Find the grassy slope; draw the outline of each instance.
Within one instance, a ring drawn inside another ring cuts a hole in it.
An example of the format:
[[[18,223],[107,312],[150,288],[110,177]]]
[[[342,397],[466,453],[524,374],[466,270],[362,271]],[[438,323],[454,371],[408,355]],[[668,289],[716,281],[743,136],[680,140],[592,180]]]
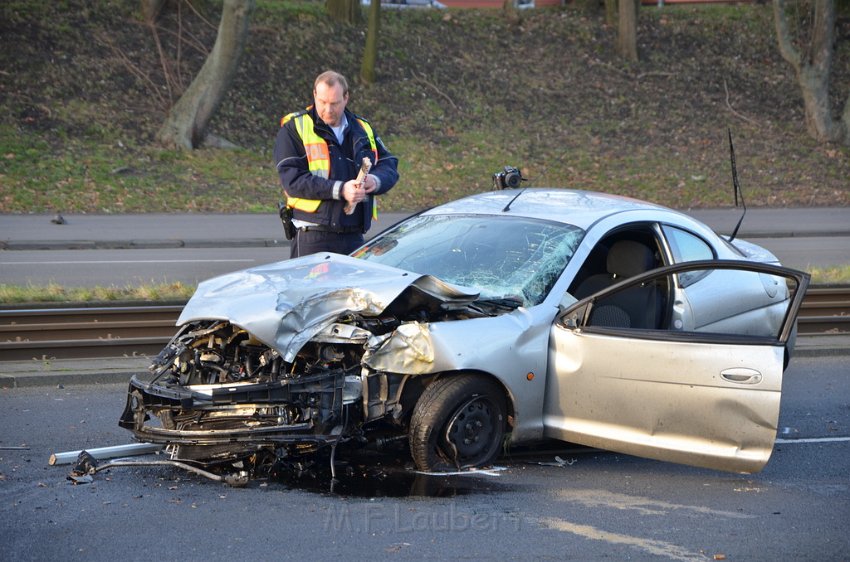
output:
[[[640,64],[627,64],[611,53],[615,34],[597,17],[568,8],[525,11],[516,23],[496,11],[383,10],[378,83],[368,86],[354,83],[350,108],[370,118],[390,148],[400,156],[402,181],[384,200],[384,209],[413,210],[491,187],[491,174],[506,164],[520,166],[533,184],[594,189],[632,195],[680,208],[731,204],[726,126],[734,131],[740,179],[751,205],[850,204],[850,149],[812,142],[803,130],[801,102],[790,68],[777,53],[769,6],[645,8],[641,11],[639,36]],[[314,74],[329,66],[356,77],[366,25],[350,26],[329,22],[318,3],[261,1],[252,21],[250,41],[235,85],[212,124],[212,131],[244,147],[237,151],[207,149],[186,153],[154,147],[150,142],[166,111],[168,94],[151,32],[137,21],[136,2],[70,0],[54,3],[8,0],[0,6],[2,88],[0,92],[0,212],[126,212],[179,211],[272,212],[279,192],[270,154],[279,115],[307,104]],[[209,23],[184,8],[180,22],[184,31],[177,65],[176,12],[164,14],[159,35],[185,85],[203,61],[202,45],[212,46],[218,14],[214,1],[197,2]],[[833,79],[836,104],[850,93],[850,20],[843,19]]]

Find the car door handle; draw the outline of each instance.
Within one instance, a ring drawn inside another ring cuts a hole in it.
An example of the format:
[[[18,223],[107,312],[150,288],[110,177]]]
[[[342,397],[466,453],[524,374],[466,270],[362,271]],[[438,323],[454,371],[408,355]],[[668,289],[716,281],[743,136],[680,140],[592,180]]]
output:
[[[763,377],[761,373],[753,369],[736,367],[734,368],[727,369],[721,372],[721,377],[727,381],[742,384],[757,384],[761,382]]]

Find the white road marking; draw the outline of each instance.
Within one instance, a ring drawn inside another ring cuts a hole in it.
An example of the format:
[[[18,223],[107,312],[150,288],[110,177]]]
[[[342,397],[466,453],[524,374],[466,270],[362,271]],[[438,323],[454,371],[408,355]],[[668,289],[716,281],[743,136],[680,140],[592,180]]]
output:
[[[688,550],[675,544],[664,541],[628,535],[606,531],[592,526],[573,523],[565,520],[552,517],[541,517],[536,520],[544,526],[552,529],[577,535],[584,538],[632,547],[654,556],[660,556],[685,562],[705,558],[701,553]]]
[[[850,437],[827,437],[825,438],[812,438],[790,439],[776,439],[774,443],[778,444],[807,443],[823,443],[846,442],[850,442]]]
[[[736,519],[751,518],[755,516],[733,512],[717,510],[706,507],[672,503],[639,496],[634,496],[601,490],[591,489],[567,489],[558,492],[559,499],[580,504],[589,508],[602,507],[608,507],[620,510],[634,510],[643,515],[664,515],[676,510],[685,510],[715,517],[723,517]]]
[[[102,260],[80,261],[60,261],[38,262],[0,262],[0,265],[58,265],[97,264],[132,264],[181,263],[251,263],[257,261],[253,259],[183,259],[161,260]]]

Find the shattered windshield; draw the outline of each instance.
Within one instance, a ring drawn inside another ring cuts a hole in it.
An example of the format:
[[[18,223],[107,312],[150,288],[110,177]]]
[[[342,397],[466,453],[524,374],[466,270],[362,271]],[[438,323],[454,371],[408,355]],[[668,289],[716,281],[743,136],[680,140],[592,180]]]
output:
[[[535,219],[507,216],[480,216],[437,215],[415,217],[389,232],[371,241],[352,256],[423,274],[433,275],[447,282],[475,289],[481,293],[480,299],[518,299],[525,307],[541,303],[568,263],[584,234],[583,230],[574,226]]]

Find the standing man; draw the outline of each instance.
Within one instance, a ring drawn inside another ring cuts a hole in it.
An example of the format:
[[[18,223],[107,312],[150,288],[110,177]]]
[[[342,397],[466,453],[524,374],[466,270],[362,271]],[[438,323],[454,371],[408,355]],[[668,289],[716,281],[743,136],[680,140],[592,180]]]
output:
[[[321,252],[349,253],[364,243],[364,235],[376,214],[376,196],[388,192],[398,181],[397,159],[388,151],[367,121],[346,109],[349,93],[347,81],[342,75],[333,71],[325,71],[314,82],[313,105],[283,117],[274,150],[277,168],[286,198],[286,206],[292,214],[292,223],[297,229],[291,245],[291,258]],[[372,167],[361,183],[356,181],[364,157],[369,159]]]

